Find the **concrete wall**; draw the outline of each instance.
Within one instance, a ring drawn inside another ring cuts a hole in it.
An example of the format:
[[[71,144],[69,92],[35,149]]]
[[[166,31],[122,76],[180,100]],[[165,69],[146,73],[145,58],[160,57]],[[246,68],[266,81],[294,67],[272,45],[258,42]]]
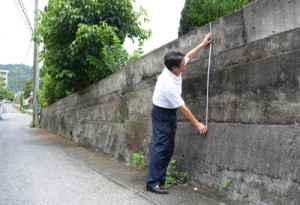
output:
[[[250,204],[283,204],[296,205],[300,204],[300,73],[300,0],[259,0],[229,15],[212,22],[214,38],[210,81],[209,116],[209,133],[205,136],[199,135],[194,127],[178,112],[178,127],[174,157],[183,169],[189,169],[191,183],[222,192],[232,198]],[[179,48],[186,52],[195,46],[209,30],[207,25],[148,54],[126,66],[117,73],[44,109],[42,122],[43,128],[69,138],[82,145],[110,155],[120,160],[130,162],[132,152],[140,152],[149,157],[151,134],[151,125],[150,112],[152,105],[152,96],[156,79],[163,69],[163,56],[169,49]],[[183,96],[187,105],[199,119],[204,119],[205,107],[208,48],[205,48],[191,63],[183,76]],[[220,183],[230,179],[232,181],[227,191],[220,190]]]

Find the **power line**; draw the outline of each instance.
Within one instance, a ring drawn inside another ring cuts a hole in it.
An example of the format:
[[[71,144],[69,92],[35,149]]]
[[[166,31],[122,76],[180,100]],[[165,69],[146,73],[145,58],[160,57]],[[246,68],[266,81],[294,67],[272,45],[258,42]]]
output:
[[[31,34],[33,33],[33,30],[31,25],[30,20],[28,16],[27,12],[22,0],[18,0],[18,3],[17,0],[12,0],[13,3],[15,8],[16,8],[17,12],[23,20],[26,26]]]
[[[17,12],[24,22],[30,33],[32,34],[32,30],[30,25],[28,25],[28,22],[25,17],[22,13],[23,13],[19,6],[18,7],[18,2],[17,4],[16,0],[12,0],[15,7],[17,11]]]
[[[31,47],[32,41],[30,39],[30,41],[27,52],[24,63],[28,62],[27,61],[28,55]]]
[[[28,16],[27,12],[22,0],[18,0],[20,6],[22,10],[26,20],[27,20],[27,22],[30,28],[31,32],[33,32],[32,26],[31,25],[30,20]]]

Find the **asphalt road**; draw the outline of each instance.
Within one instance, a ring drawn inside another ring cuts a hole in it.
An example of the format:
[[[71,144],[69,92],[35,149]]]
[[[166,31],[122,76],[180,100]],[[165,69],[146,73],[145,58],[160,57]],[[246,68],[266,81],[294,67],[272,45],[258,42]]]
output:
[[[0,204],[27,204],[52,204],[50,205],[59,204],[111,204],[115,205],[120,204],[153,204],[152,202],[102,175],[102,174],[78,161],[61,150],[58,145],[47,139],[42,130],[36,129],[32,129],[28,127],[32,118],[29,114],[20,114],[13,108],[11,104],[5,104],[4,109],[3,120],[0,120]]]
[[[10,103],[3,103],[3,109],[4,107],[3,113],[12,114],[19,114],[19,111]]]

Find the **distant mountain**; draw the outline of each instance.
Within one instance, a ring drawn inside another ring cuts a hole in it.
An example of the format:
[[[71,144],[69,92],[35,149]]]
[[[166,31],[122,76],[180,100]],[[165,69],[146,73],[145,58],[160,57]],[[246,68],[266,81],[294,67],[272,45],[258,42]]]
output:
[[[22,84],[22,88],[24,87],[25,83],[33,78],[33,76],[32,67],[27,65],[19,64],[13,64],[1,65],[0,63],[0,70],[7,70],[9,71],[8,82],[8,87],[15,92],[21,91],[20,90]],[[22,75],[21,74],[21,67],[22,69]],[[21,80],[21,75],[22,77],[22,79]]]

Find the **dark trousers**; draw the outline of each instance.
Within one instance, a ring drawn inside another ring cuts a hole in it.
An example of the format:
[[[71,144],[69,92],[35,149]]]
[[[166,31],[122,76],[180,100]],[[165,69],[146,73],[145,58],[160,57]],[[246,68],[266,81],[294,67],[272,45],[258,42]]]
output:
[[[151,114],[153,131],[152,140],[151,158],[149,168],[147,179],[147,185],[150,186],[161,185],[165,181],[167,168],[172,156],[174,151],[175,141],[175,135],[177,127],[177,117],[176,113],[177,109],[168,109],[159,107],[154,105]]]

